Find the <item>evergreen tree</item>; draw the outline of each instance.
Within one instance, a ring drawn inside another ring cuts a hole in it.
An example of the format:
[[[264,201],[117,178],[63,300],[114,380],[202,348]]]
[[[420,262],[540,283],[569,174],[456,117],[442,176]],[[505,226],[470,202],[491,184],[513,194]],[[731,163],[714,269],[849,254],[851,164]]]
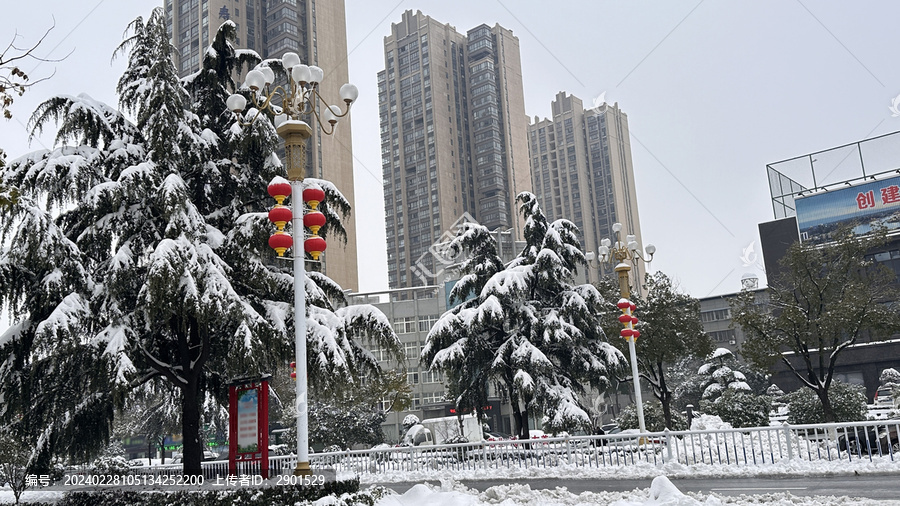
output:
[[[488,380],[496,380],[509,392],[519,438],[528,438],[528,415],[532,409],[546,416],[548,429],[554,431],[590,426],[590,417],[578,398],[587,384],[600,389],[607,387],[609,374],[624,363],[624,356],[606,342],[597,317],[604,300],[592,285],[573,286],[576,269],[585,262],[577,237],[577,228],[566,219],[548,223],[532,193],[524,192],[517,197],[526,220],[525,231],[526,246],[517,258],[501,271],[499,261],[487,245],[487,231],[474,225],[463,229],[463,236],[469,235],[473,260],[463,266],[467,277],[455,296],[472,293],[475,297],[459,308],[444,314],[429,334],[421,356],[425,363],[444,372],[452,384],[460,385],[471,380],[465,374],[477,376],[481,381],[471,390],[486,396]]]
[[[709,401],[714,401],[727,390],[750,392],[751,388],[744,373],[739,370],[739,366],[733,353],[726,348],[717,348],[707,357],[707,361],[698,370],[698,374],[705,378],[702,395],[702,399]]]
[[[118,85],[121,107],[137,120],[132,124],[123,114],[84,95],[54,97],[40,106],[31,120],[38,131],[51,121],[58,122],[57,149],[33,153],[9,164],[4,177],[23,191],[20,199],[2,220],[3,239],[12,245],[0,260],[0,295],[18,321],[0,339],[0,387],[5,403],[1,414],[32,436],[44,462],[53,454],[67,454],[81,461],[98,452],[108,437],[115,407],[126,407],[132,396],[152,392],[162,382],[175,389],[184,447],[184,472],[199,473],[202,456],[202,416],[221,417],[228,378],[273,372],[292,356],[292,275],[289,266],[277,263],[265,242],[272,230],[264,210],[271,205],[265,186],[280,170],[273,127],[263,118],[246,130],[228,127],[209,104],[224,98],[232,64],[205,57],[203,75],[217,78],[194,79],[193,98],[177,77],[161,7],[145,21],[140,17],[130,25],[132,36],[120,47],[130,62]],[[400,344],[385,316],[370,306],[347,307],[342,289],[324,275],[312,271],[306,280],[310,384],[353,383],[356,370],[379,372],[378,364],[360,341],[365,339],[396,352]],[[350,207],[334,186],[322,181],[307,180],[325,189],[327,201],[323,208],[333,234],[341,235],[340,215]],[[221,51],[218,56],[240,60],[240,53]],[[227,46],[229,26],[222,31]]]
[[[482,333],[446,331],[430,333],[421,355],[423,364],[427,367],[434,364],[434,368],[443,372],[448,397],[453,400],[457,412],[473,412],[483,417],[483,408],[488,405],[488,391],[493,372],[490,366],[499,333],[487,327]],[[458,304],[443,316],[441,325],[448,325],[462,331],[464,323],[460,318],[460,312],[465,311],[464,315],[470,314],[479,302],[475,294],[480,294],[488,280],[495,274],[503,269],[503,264],[496,250],[496,243],[492,234],[483,226],[476,223],[464,223],[456,236],[447,247],[454,258],[464,252],[465,256],[458,269],[463,275],[454,286],[449,294],[450,304]],[[441,349],[440,357],[435,361]]]

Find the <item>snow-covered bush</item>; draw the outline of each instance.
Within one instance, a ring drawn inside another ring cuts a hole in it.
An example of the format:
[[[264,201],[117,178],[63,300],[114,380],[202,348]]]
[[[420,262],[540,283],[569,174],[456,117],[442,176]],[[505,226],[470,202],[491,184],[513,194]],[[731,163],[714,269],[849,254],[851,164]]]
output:
[[[403,418],[401,425],[404,433],[408,431],[411,427],[420,423],[420,419],[416,415],[410,414]]]
[[[384,434],[381,428],[381,423],[386,419],[386,413],[380,410],[359,405],[347,406],[341,406],[326,402],[315,401],[309,404],[309,436],[311,441],[328,446],[337,446],[339,451],[357,444],[362,444],[370,446],[384,442]]]
[[[834,381],[829,390],[829,397],[835,416],[835,422],[862,421],[867,419],[867,401],[861,386]],[[802,424],[825,423],[825,416],[822,403],[814,391],[808,388],[801,388],[787,395],[789,410],[788,424]]]
[[[690,431],[711,430],[726,430],[734,428],[730,424],[724,421],[718,415],[702,414],[692,419]]]
[[[95,460],[91,468],[92,474],[100,476],[105,475],[125,475],[130,471],[130,467],[124,457],[118,456],[108,456],[104,455]]]
[[[773,384],[768,387],[765,394],[773,398],[773,401],[778,401],[787,394],[776,384]]]
[[[253,487],[240,487],[236,489],[212,490],[178,490],[165,493],[148,493],[144,491],[126,490],[121,487],[115,487],[92,491],[69,491],[61,502],[71,506],[209,506],[219,505],[264,506],[292,504],[326,504],[330,506],[348,506],[373,505],[387,494],[383,487],[371,488],[365,491],[359,491],[359,478],[349,480],[327,481],[321,486],[278,486],[257,488]]]
[[[659,432],[666,429],[664,416],[662,406],[657,400],[643,402],[644,418],[646,429],[651,432]],[[633,404],[622,408],[619,417],[614,421],[623,429],[638,429],[639,425],[636,408]],[[671,430],[684,430],[687,426],[686,419],[681,413],[672,411],[672,415],[673,427],[667,427]]]
[[[717,415],[735,428],[752,427],[763,427],[769,425],[769,413],[772,407],[772,398],[767,395],[759,395],[751,392],[726,389],[720,396],[713,401],[701,401],[701,411],[713,415]]]
[[[885,368],[881,373],[879,378],[881,386],[890,387],[900,387],[900,372],[893,368]]]

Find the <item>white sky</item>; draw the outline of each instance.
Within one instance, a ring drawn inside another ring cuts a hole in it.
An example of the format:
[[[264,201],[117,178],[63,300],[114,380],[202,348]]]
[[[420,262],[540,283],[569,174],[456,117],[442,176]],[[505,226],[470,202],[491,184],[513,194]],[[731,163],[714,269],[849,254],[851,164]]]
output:
[[[664,271],[695,297],[737,291],[743,273],[756,272],[763,281],[757,223],[773,219],[764,166],[768,163],[900,129],[900,117],[892,117],[891,103],[900,93],[900,67],[893,58],[900,47],[900,3],[887,1],[856,3],[797,1],[666,1],[626,2],[502,0],[413,1],[346,0],[350,75],[361,96],[352,114],[362,292],[387,288],[387,281],[376,86],[376,73],[383,68],[383,39],[405,9],[417,9],[464,32],[482,23],[503,25],[520,38],[527,114],[547,117],[554,94],[563,90],[580,97],[587,105],[604,93],[607,102],[618,102],[629,118],[643,239],[659,248],[652,267]],[[64,62],[40,64],[31,77],[55,76],[16,100],[12,122],[0,121],[0,143],[11,158],[42,147],[36,142],[29,148],[23,125],[37,104],[52,95],[85,93],[115,105],[114,88],[125,60],[109,61],[129,20],[147,14],[163,0],[33,0],[25,2],[3,0],[0,40],[5,45],[17,29],[21,47],[33,43],[56,18],[56,27],[37,53],[53,58],[73,52]]]

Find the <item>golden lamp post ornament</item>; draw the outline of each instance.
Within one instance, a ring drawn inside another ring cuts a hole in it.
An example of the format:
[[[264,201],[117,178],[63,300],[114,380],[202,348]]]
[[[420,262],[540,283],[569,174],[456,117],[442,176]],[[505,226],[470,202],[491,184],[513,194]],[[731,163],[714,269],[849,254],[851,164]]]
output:
[[[292,220],[293,216],[292,210],[288,207],[283,205],[285,198],[291,194],[291,186],[287,181],[277,176],[268,186],[268,192],[277,202],[275,207],[269,211],[268,216],[269,220],[276,225],[277,231],[270,238],[268,242],[270,247],[276,251],[279,257],[283,256],[286,250],[293,246],[293,237],[283,230],[286,224]]]
[[[305,266],[306,252],[317,262],[326,247],[325,240],[317,234],[325,222],[325,215],[315,209],[325,196],[321,188],[303,188],[303,181],[306,171],[306,145],[313,132],[312,124],[319,127],[323,134],[331,136],[339,119],[348,115],[352,104],[358,97],[358,87],[348,83],[341,86],[339,94],[345,108],[329,105],[320,92],[320,84],[324,77],[324,71],[317,66],[302,64],[297,53],[289,52],[282,57],[281,62],[270,67],[268,60],[248,72],[240,93],[232,94],[226,101],[227,108],[234,113],[236,121],[242,126],[250,126],[265,112],[272,116],[276,133],[284,140],[286,180],[277,176],[269,186],[269,193],[276,199],[277,205],[269,212],[269,219],[276,225],[277,231],[269,238],[269,244],[282,257],[287,249],[292,249],[294,276],[294,319],[297,392],[295,407],[297,416],[297,461],[295,475],[309,475],[308,417],[306,335]],[[289,220],[292,224],[292,232],[303,234],[305,226],[312,234],[304,241],[303,248],[294,247],[293,238],[283,230]],[[292,210],[282,204],[288,195],[301,196],[312,211],[304,214],[304,205],[296,200]],[[275,86],[276,71],[283,71],[283,85]],[[243,112],[248,105],[248,98],[252,107],[245,116]]]
[[[639,321],[633,314],[636,308],[635,304],[629,300],[631,296],[629,281],[630,264],[637,266],[638,262],[642,261],[649,264],[657,248],[650,244],[645,247],[647,258],[643,256],[635,235],[627,235],[625,241],[620,241],[620,233],[623,227],[621,223],[614,223],[612,227],[615,237],[615,243],[607,238],[602,239],[598,252],[600,263],[606,263],[615,264],[614,269],[618,276],[621,300],[616,305],[624,313],[618,317],[624,327],[619,334],[627,340],[629,347],[637,413],[640,432],[646,432],[641,395],[638,364],[636,354],[635,342],[641,333],[633,327]]]
[[[640,332],[633,327],[638,323],[638,318],[633,314],[636,308],[635,304],[627,299],[623,298],[617,303],[617,307],[621,310],[623,314],[619,316],[618,320],[623,324],[624,328],[620,331],[620,335],[628,341],[636,340],[640,335]]]

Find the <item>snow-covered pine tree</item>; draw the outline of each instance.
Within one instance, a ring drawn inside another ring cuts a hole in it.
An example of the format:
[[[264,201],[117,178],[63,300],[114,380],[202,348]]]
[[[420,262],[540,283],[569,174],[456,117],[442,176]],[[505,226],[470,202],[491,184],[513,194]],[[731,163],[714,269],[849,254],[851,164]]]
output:
[[[130,25],[132,35],[120,49],[129,53],[129,64],[119,83],[121,106],[137,120],[133,124],[121,113],[84,95],[52,98],[40,106],[31,120],[38,131],[52,120],[59,124],[58,148],[29,155],[9,164],[4,178],[22,190],[22,197],[0,223],[4,238],[11,246],[0,259],[0,297],[12,310],[15,323],[0,339],[0,387],[5,403],[1,414],[32,436],[44,461],[54,454],[68,454],[83,461],[97,452],[108,437],[115,404],[121,407],[134,389],[151,389],[149,382],[167,381],[177,390],[184,445],[184,471],[198,474],[202,455],[200,424],[202,412],[220,412],[228,378],[273,371],[292,355],[291,272],[287,266],[277,264],[265,241],[272,230],[264,212],[270,203],[265,186],[281,167],[273,152],[276,139],[272,126],[263,120],[248,130],[212,131],[226,123],[211,121],[203,128],[199,118],[216,116],[198,108],[175,74],[163,11],[157,8],[146,21],[140,18]],[[358,343],[362,337],[389,349],[399,350],[399,341],[384,316],[372,307],[346,307],[342,289],[321,274],[311,274],[308,280],[310,382],[353,381],[355,369],[378,370],[376,360]],[[347,203],[332,184],[310,181],[323,187],[332,206],[327,213],[333,230],[341,232],[339,212]]]
[[[746,375],[738,369],[737,360],[729,349],[720,347],[716,349],[707,357],[707,361],[698,370],[698,374],[706,377],[702,395],[702,399],[711,402],[727,390],[750,392],[751,388],[747,382]]]
[[[454,256],[465,252],[465,257],[459,266],[459,272],[463,274],[451,290],[450,301],[458,305],[444,314],[427,338],[421,354],[422,364],[443,372],[448,395],[453,401],[458,412],[471,411],[483,417],[483,408],[488,405],[489,386],[492,376],[491,364],[498,341],[503,335],[502,331],[489,326],[482,328],[480,332],[466,332],[466,326],[459,313],[465,310],[464,319],[479,302],[475,294],[480,294],[487,281],[504,267],[496,249],[495,239],[485,226],[475,223],[464,223],[448,247]]]
[[[759,386],[766,378],[758,373],[748,370],[744,373],[745,366],[739,362],[732,352],[726,348],[716,348],[706,359],[706,363],[699,367],[698,373],[704,380],[700,408],[703,413],[716,415],[734,427],[754,427],[767,425],[773,401],[771,395],[757,394],[750,382]],[[747,376],[752,376],[755,381],[751,381]]]
[[[548,223],[532,193],[524,192],[516,196],[526,220],[525,232],[526,246],[519,256],[504,269],[490,276],[474,299],[458,310],[443,315],[430,334],[421,357],[433,367],[457,374],[463,369],[454,367],[468,352],[473,340],[491,354],[479,366],[488,370],[487,377],[501,383],[510,395],[519,437],[528,439],[528,416],[531,409],[544,414],[550,431],[590,425],[590,417],[578,398],[587,384],[603,389],[612,370],[624,364],[624,356],[605,341],[597,316],[604,301],[592,285],[573,285],[576,268],[585,262],[577,237],[577,228],[566,219]],[[487,254],[471,266],[484,265],[484,274],[495,265],[485,261],[491,256]],[[448,338],[455,333],[458,339]],[[475,288],[475,279],[469,278]]]

